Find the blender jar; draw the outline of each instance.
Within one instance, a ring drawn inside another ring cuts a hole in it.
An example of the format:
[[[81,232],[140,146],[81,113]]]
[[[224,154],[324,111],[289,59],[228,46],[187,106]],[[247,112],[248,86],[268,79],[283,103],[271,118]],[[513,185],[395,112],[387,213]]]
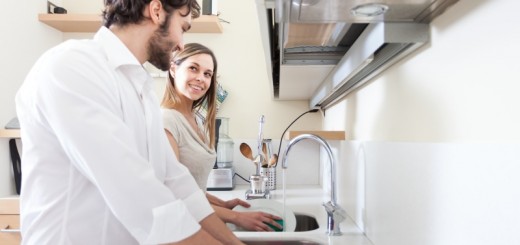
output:
[[[228,133],[229,127],[229,118],[223,117],[217,117],[221,120],[221,124],[219,130],[219,137],[217,147],[217,164],[218,168],[232,168],[233,157],[234,153],[234,144],[233,140],[229,137]]]

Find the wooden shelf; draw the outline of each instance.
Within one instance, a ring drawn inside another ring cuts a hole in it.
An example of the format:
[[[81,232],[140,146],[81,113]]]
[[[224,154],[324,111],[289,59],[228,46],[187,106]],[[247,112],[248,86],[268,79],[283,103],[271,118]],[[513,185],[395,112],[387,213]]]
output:
[[[0,129],[0,138],[20,138],[20,130],[16,129]]]
[[[19,214],[19,196],[17,195],[12,195],[14,196],[9,196],[0,198],[0,214]]]
[[[301,135],[302,134],[313,134],[321,137],[326,140],[345,140],[346,136],[345,135],[345,131],[289,131],[286,135],[286,139],[291,140],[297,136]]]
[[[95,32],[102,26],[102,16],[95,14],[39,14],[38,17],[39,21],[44,23],[54,28],[63,32]],[[191,29],[186,33],[223,33],[223,28],[217,16],[209,15],[201,15],[200,17],[193,20]]]
[[[197,18],[193,20],[192,25],[190,29],[187,33],[223,33],[223,28],[219,19],[218,16],[210,15],[202,15]]]

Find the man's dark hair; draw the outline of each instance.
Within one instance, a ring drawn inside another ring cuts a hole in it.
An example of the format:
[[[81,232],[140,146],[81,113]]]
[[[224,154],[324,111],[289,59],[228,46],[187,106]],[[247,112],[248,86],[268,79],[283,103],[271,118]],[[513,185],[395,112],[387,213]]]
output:
[[[108,28],[113,24],[124,26],[128,24],[136,24],[143,20],[143,11],[147,4],[151,3],[151,0],[105,0],[105,9],[103,12],[103,25]],[[168,16],[175,10],[187,6],[189,11],[182,16],[185,16],[191,14],[193,18],[198,18],[200,15],[200,6],[196,0],[159,0],[168,14]]]

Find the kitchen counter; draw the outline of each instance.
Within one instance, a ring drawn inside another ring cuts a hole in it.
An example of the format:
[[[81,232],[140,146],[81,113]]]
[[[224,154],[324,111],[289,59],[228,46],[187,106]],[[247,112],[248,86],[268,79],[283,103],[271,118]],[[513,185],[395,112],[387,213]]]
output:
[[[296,214],[303,214],[315,217],[320,227],[316,230],[301,232],[247,232],[241,231],[233,232],[241,239],[249,239],[253,240],[269,238],[283,240],[290,240],[293,238],[300,240],[308,240],[322,244],[332,244],[337,245],[341,244],[358,245],[373,245],[364,235],[352,220],[348,217],[344,221],[340,223],[340,227],[343,234],[340,236],[329,236],[326,234],[327,220],[327,215],[322,204],[328,197],[324,197],[324,193],[321,187],[317,185],[298,185],[296,186],[288,186],[285,192],[286,197],[285,204]],[[236,198],[245,199],[245,191],[249,189],[249,185],[237,185],[233,191],[210,191],[209,193],[225,200]],[[271,199],[278,201],[283,203],[283,190],[279,189],[271,191]]]

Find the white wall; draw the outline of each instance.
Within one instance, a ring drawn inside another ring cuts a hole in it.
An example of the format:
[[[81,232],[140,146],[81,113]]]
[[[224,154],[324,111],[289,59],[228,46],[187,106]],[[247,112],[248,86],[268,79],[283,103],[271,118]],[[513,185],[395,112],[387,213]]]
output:
[[[517,108],[520,99],[518,95],[520,71],[517,59],[520,55],[520,49],[517,44],[520,40],[519,29],[514,27],[520,22],[514,13],[519,2],[511,0],[479,1],[460,1],[431,24],[431,43],[407,59],[395,65],[367,86],[357,91],[337,106],[339,110],[347,113],[345,117],[348,134],[356,139],[371,140],[432,141],[468,142],[466,141],[514,141],[520,139],[520,112]]]
[[[46,1],[34,0],[27,0],[25,1],[13,1],[9,3],[9,10],[4,11],[0,17],[0,29],[1,33],[0,44],[0,127],[3,127],[11,119],[16,116],[14,100],[15,94],[24,79],[26,74],[32,65],[41,54],[49,48],[61,42],[62,38],[62,34],[54,29],[39,22],[37,18],[38,13],[46,13],[47,8]],[[0,196],[3,196],[15,193],[13,181],[11,164],[8,146],[8,139],[1,138],[0,141]],[[53,1],[55,3],[59,5],[60,1]]]
[[[258,133],[258,121],[261,115],[265,115],[264,134],[266,138],[279,138],[286,126],[300,114],[309,109],[307,101],[272,101],[266,70],[266,63],[262,46],[257,13],[255,1],[240,1],[218,0],[218,7],[221,19],[228,22],[222,22],[223,34],[211,34],[189,33],[184,36],[185,43],[194,42],[202,43],[212,49],[217,57],[219,66],[219,81],[229,93],[221,108],[218,116],[230,117],[230,137],[235,138],[255,138]],[[78,1],[65,0],[64,6],[76,13],[84,10],[90,13],[95,12],[102,7],[97,3],[91,3],[86,0]],[[321,129],[321,116],[316,113],[307,115],[293,125],[293,129]],[[164,90],[165,79],[157,79],[157,93],[161,97]],[[88,38],[91,34],[67,33],[63,38]]]
[[[520,20],[516,17],[520,2],[513,0],[461,0],[431,24],[431,41],[428,45],[394,66],[368,84],[351,94],[327,111],[324,123],[325,129],[346,130],[350,140],[337,145],[340,182],[340,204],[345,207],[374,244],[394,245],[399,244],[519,244],[520,214],[520,182],[519,178],[520,146],[520,95],[520,68],[518,60],[520,56]]]
[[[224,30],[223,34],[185,34],[185,42],[199,42],[213,49],[218,59],[219,65],[219,80],[230,94],[222,106],[219,116],[230,117],[230,137],[238,139],[255,139],[258,133],[258,120],[261,114],[266,116],[266,122],[264,128],[264,137],[278,139],[285,128],[294,118],[308,109],[308,103],[304,101],[286,101],[280,102],[271,100],[267,75],[261,42],[257,13],[254,1],[238,1],[220,0],[218,4],[221,18],[231,23],[222,23]],[[2,37],[0,41],[0,53],[2,53],[0,79],[0,127],[4,126],[8,121],[16,115],[15,110],[14,97],[26,74],[32,65],[41,54],[49,48],[69,38],[90,38],[93,33],[62,33],[38,21],[37,14],[46,12],[46,2],[34,0],[12,2],[10,8],[24,11],[6,11],[0,18]],[[7,139],[0,139],[0,197],[14,193],[14,187],[12,179]],[[102,1],[76,0],[51,1],[67,9],[69,13],[99,13],[102,8]],[[322,116],[316,113],[307,115],[293,125],[292,129],[320,129]],[[163,79],[157,79],[157,90],[161,98],[164,85]]]

